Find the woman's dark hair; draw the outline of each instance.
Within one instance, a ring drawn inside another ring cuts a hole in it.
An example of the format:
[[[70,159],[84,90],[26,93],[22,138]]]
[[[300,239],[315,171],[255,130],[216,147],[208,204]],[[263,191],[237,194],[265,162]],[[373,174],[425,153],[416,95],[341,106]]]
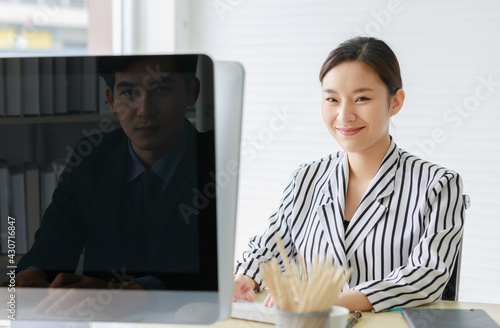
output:
[[[367,65],[373,69],[378,75],[381,80],[386,86],[390,95],[395,95],[398,89],[402,89],[402,81],[400,69],[398,61],[394,53],[384,41],[371,37],[364,37],[358,36],[342,43],[335,49],[331,51],[321,68],[319,76],[321,84],[325,76],[330,70],[341,63],[348,62],[358,61]]]

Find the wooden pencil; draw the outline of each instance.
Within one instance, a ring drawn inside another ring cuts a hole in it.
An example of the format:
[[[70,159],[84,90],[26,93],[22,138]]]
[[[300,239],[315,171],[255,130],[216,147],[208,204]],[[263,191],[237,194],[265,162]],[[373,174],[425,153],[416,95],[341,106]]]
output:
[[[300,253],[295,254],[297,261],[293,258],[289,258],[287,254],[284,246],[279,236],[275,236],[281,260],[281,266],[275,258],[261,264],[260,267],[263,279],[278,309],[289,312],[304,313],[311,313],[328,311],[337,299],[344,284],[349,280],[352,270],[347,271],[342,267],[336,267],[331,259],[323,257],[315,256],[308,270],[306,263],[303,257]]]

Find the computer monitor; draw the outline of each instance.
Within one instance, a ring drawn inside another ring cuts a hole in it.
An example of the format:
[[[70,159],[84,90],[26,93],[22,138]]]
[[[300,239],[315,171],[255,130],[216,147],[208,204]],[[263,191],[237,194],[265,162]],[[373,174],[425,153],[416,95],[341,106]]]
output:
[[[21,287],[9,280],[1,290],[1,298],[8,307],[1,315],[15,327],[30,327],[59,322],[87,326],[89,322],[124,322],[209,324],[229,316],[232,299],[234,233],[236,216],[244,73],[241,65],[234,62],[214,62],[206,55],[153,55],[143,56],[12,58],[1,60],[5,107],[0,122],[3,132],[12,140],[23,140],[13,148],[0,142],[0,158],[5,158],[9,174],[9,208],[7,212],[16,230],[6,227],[2,263],[8,279],[12,270],[42,270],[50,283],[61,283],[61,288]],[[151,163],[163,163],[151,169],[162,177],[153,209],[143,221],[145,186],[141,185],[138,169]],[[57,169],[66,160],[50,205],[41,216],[34,208],[44,209],[48,190],[43,179],[47,162]],[[167,149],[166,155],[149,163],[151,149]],[[8,231],[15,231],[16,248],[9,248]],[[89,288],[82,288],[83,280],[71,281],[76,277],[89,277]],[[137,283],[148,289],[138,290],[123,288]],[[15,192],[25,187],[23,205]],[[42,178],[33,185],[33,171]],[[180,97],[171,94],[184,89]],[[29,234],[38,231],[35,238]],[[18,254],[28,250],[27,255]]]

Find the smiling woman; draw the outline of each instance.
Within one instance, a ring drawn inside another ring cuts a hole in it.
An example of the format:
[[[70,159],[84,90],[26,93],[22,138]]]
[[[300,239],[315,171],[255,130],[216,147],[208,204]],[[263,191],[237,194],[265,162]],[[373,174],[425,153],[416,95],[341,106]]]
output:
[[[351,152],[370,151],[372,147],[380,147],[384,154],[389,144],[389,123],[390,117],[397,114],[403,105],[404,93],[402,89],[398,89],[393,97],[388,93],[388,89],[379,76],[370,66],[359,61],[341,63],[329,71],[322,80],[323,90],[322,113],[323,119],[329,131],[342,148]],[[353,141],[363,137],[366,141],[361,143]],[[348,138],[354,136],[358,138]]]
[[[462,193],[463,188],[461,178],[456,172],[425,161],[399,148],[389,133],[390,118],[402,109],[405,98],[397,58],[385,42],[374,38],[358,37],[346,41],[329,54],[320,72],[322,87],[322,115],[327,129],[344,150],[300,167],[293,173],[276,212],[270,217],[268,227],[263,235],[252,237],[249,248],[235,267],[235,298],[254,299],[254,290],[265,286],[258,265],[274,256],[282,262],[276,246],[276,234],[282,239],[289,257],[304,256],[308,271],[317,254],[331,259],[333,265],[352,269],[352,276],[339,296],[338,304],[352,310],[371,310],[380,311],[397,307],[413,307],[439,300],[451,275],[461,242],[465,217]],[[274,304],[269,298],[264,304]]]

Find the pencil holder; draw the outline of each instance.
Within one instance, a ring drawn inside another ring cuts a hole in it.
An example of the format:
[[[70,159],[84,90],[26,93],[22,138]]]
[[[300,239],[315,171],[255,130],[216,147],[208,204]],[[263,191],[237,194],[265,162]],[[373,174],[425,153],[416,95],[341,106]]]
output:
[[[350,311],[347,308],[339,306],[333,306],[332,305],[331,310],[329,317],[329,323],[328,327],[331,328],[345,328],[346,326]]]
[[[275,257],[259,266],[263,279],[276,306],[277,319],[276,326],[284,328],[325,328],[329,327],[344,328],[341,321],[347,318],[348,310],[341,307],[337,307],[347,311],[343,314],[331,318],[330,314],[343,286],[349,279],[352,269],[345,273],[344,267],[334,267],[332,259],[322,258],[315,256],[308,271],[305,261],[301,254],[297,253],[298,264],[293,257],[290,261],[280,237],[275,236],[281,258],[282,266]]]
[[[331,311],[322,312],[304,313],[299,313],[283,311],[275,308],[277,315],[276,327],[281,328],[329,328],[329,316]]]

